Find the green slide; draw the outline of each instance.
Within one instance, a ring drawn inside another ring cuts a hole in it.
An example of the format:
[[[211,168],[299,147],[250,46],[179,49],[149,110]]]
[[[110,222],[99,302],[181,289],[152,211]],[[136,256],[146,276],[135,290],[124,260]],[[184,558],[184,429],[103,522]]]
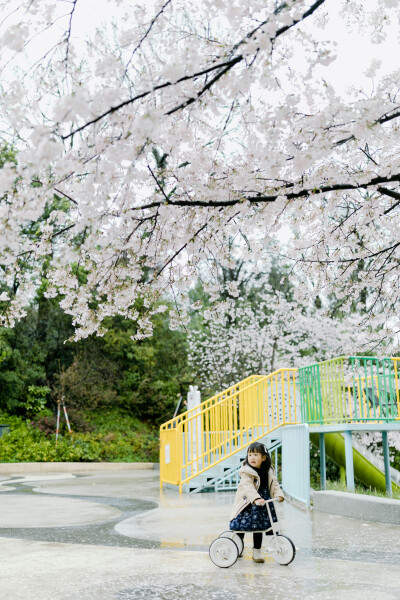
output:
[[[365,485],[376,489],[385,493],[386,489],[385,474],[378,468],[369,461],[357,450],[353,447],[354,476]],[[345,458],[345,442],[343,436],[338,433],[325,433],[325,454],[341,467],[345,467],[346,463]],[[319,434],[315,433],[310,433],[310,440],[315,447],[319,448]],[[400,487],[392,481],[392,486],[393,490],[400,491]]]

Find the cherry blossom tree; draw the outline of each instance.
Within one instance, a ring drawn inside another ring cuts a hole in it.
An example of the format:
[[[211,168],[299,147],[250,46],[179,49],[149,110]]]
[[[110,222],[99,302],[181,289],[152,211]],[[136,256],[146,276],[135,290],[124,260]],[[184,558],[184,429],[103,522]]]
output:
[[[331,319],[322,308],[318,310],[311,303],[307,306],[303,306],[264,283],[255,304],[240,298],[236,300],[230,298],[214,307],[205,308],[202,319],[189,331],[189,362],[203,389],[211,393],[228,387],[252,374],[268,374],[279,368],[288,367],[298,367],[342,355],[350,355],[356,351],[369,349],[375,336],[365,327],[360,329],[360,315],[354,314],[342,320]]]
[[[6,161],[0,171],[0,262],[3,274],[2,323],[10,325],[22,314],[35,286],[39,261],[47,258],[48,296],[60,295],[62,308],[73,316],[78,338],[101,331],[104,317],[119,314],[139,322],[138,337],[152,334],[151,316],[167,307],[160,302],[167,294],[177,302],[170,314],[172,328],[186,324],[189,318],[178,302],[198,272],[208,270],[209,293],[219,296],[215,265],[230,263],[228,239],[242,240],[243,257],[260,262],[265,242],[277,239],[284,224],[295,233],[284,251],[276,241],[275,252],[285,254],[301,282],[297,289],[299,302],[311,293],[329,294],[335,286],[345,312],[366,287],[370,290],[365,313],[376,325],[398,331],[399,250],[400,164],[398,129],[400,114],[398,70],[389,71],[376,60],[372,62],[365,83],[340,94],[326,75],[341,45],[341,28],[360,31],[379,47],[388,37],[396,54],[399,16],[396,0],[289,0],[281,2],[273,0],[152,0],[148,2],[110,1],[111,19],[94,30],[80,0],[8,0],[2,3],[0,18],[1,139],[16,151],[16,159]],[[146,310],[139,312],[135,303],[140,297]]]

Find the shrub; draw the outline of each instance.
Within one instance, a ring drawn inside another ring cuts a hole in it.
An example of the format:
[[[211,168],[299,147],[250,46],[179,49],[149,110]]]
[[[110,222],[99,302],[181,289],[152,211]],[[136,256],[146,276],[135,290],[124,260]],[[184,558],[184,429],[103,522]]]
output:
[[[57,398],[65,398],[68,405],[77,408],[94,408],[115,402],[116,394],[114,386],[118,370],[116,365],[101,353],[97,347],[93,346],[93,348],[89,348],[77,353],[72,364],[66,369],[56,376],[56,382],[54,386],[54,393]]]
[[[64,435],[60,436],[56,448],[55,441],[55,417],[44,416],[33,422],[28,422],[18,417],[12,417],[0,412],[0,422],[10,424],[10,432],[0,437],[0,462],[78,462],[82,461],[157,462],[159,453],[158,430],[150,428],[133,417],[116,410],[110,410],[104,413],[96,414],[94,422],[87,425],[96,431],[65,433],[65,423],[63,428]],[[82,414],[81,419],[86,422]]]
[[[33,428],[37,428],[40,431],[47,437],[56,434],[56,418],[53,416],[45,416],[39,418],[34,421],[31,421],[30,424]]]
[[[51,390],[46,386],[40,386],[30,385],[28,388],[28,392],[25,405],[26,412],[27,416],[31,416],[36,414],[44,410],[46,404],[46,400]]]

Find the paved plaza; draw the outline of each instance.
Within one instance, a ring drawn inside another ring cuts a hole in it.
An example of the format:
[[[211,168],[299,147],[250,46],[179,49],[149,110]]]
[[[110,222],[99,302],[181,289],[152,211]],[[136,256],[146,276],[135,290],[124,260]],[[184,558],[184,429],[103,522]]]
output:
[[[255,564],[251,558],[250,536],[246,536],[245,556],[228,569],[219,569],[209,559],[208,546],[227,526],[233,498],[233,493],[180,495],[171,490],[159,490],[158,471],[146,469],[129,471],[34,474],[3,475],[0,479],[0,597],[5,600],[218,600],[305,599],[398,600],[400,587],[400,526],[360,521],[306,510],[287,502],[278,507],[282,530],[295,542],[297,553],[295,560],[287,567],[281,566],[266,555],[265,564]]]

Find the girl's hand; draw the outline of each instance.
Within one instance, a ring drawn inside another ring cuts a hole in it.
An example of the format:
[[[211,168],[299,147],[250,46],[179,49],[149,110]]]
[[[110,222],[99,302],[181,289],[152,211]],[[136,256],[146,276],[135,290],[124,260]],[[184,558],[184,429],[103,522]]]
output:
[[[260,498],[254,501],[254,504],[259,505],[259,506],[264,505],[266,501],[264,499]]]

